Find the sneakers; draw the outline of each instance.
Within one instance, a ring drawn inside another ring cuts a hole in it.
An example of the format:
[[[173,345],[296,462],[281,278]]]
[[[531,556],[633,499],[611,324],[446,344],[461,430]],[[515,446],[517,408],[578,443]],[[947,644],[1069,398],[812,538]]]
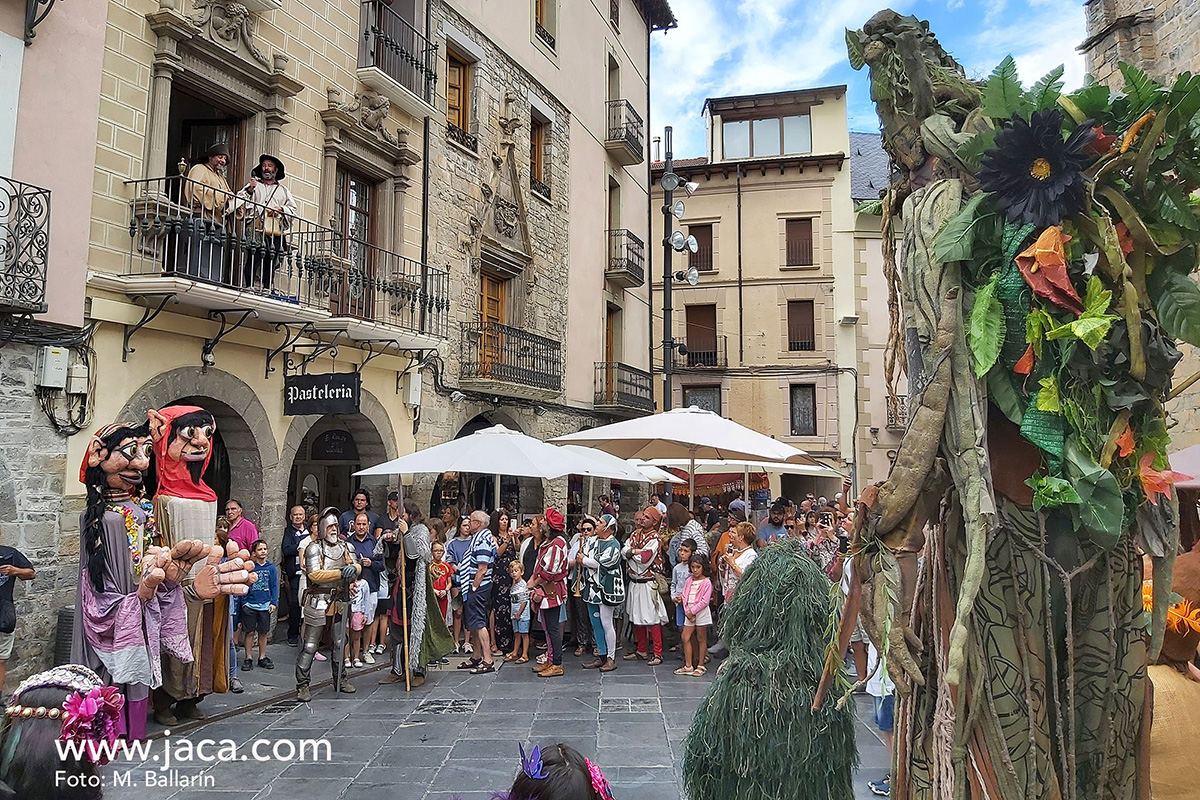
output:
[[[369,649],[364,655],[362,660],[365,664],[372,665],[376,663],[376,660],[371,653],[371,649]]]
[[[362,658],[357,658],[352,660],[352,666],[355,668],[361,668],[364,666]]]
[[[882,797],[890,797],[890,773],[882,779],[878,781],[868,781],[868,787],[874,795]]]
[[[254,667],[254,663],[252,659],[247,658],[242,661],[241,667],[241,671],[246,672],[251,671]]]
[[[312,698],[310,687],[308,685],[304,685],[297,688],[297,700],[301,702],[310,702]]]
[[[229,692],[240,694],[244,691],[243,685],[239,678],[235,676],[231,676],[229,683]]]
[[[276,668],[269,656],[258,659],[257,666],[261,668],[270,670]]]
[[[314,658],[315,661],[326,661],[327,657],[319,651],[315,653]]]
[[[294,648],[299,646],[299,639],[287,639],[287,645]]]

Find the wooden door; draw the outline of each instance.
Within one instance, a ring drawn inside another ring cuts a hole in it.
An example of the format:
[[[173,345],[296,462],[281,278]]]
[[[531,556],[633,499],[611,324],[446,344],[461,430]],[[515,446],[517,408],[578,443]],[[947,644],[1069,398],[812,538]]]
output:
[[[615,344],[618,311],[613,308],[606,308],[604,337],[605,387],[605,397],[611,402],[615,399],[617,364],[617,358]]]
[[[506,319],[505,308],[505,280],[494,275],[483,273],[481,279],[480,320],[482,324],[480,348],[480,374],[484,377],[490,377],[494,366],[502,362],[504,351],[504,331],[503,326]]]
[[[716,366],[717,360],[716,305],[688,305],[686,309],[686,345],[689,351],[688,358],[688,366]]]

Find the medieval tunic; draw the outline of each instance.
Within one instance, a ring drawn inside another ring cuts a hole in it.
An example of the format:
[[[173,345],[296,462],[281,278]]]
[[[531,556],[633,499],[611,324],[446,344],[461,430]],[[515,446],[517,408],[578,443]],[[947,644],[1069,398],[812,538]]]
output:
[[[665,605],[654,584],[655,564],[661,564],[660,541],[656,532],[638,531],[634,533],[624,546],[622,552],[628,563],[628,581],[626,605],[626,617],[635,625],[657,625],[668,621]]]
[[[119,687],[127,702],[118,723],[121,733],[131,739],[144,739],[146,714],[150,690],[162,684],[161,654],[172,656],[182,662],[191,661],[192,655],[187,636],[187,619],[183,596],[177,584],[161,583],[151,600],[143,602],[137,593],[140,577],[135,574],[124,513],[108,509],[102,517],[103,591],[96,591],[86,567],[88,534],[82,517],[80,551],[82,564],[76,602],[71,661],[91,668],[109,685]],[[148,542],[144,541],[145,511],[129,499],[109,503],[111,508],[121,508],[130,513],[135,524],[135,549],[144,553]]]
[[[613,536],[606,539],[593,536],[587,538],[582,547],[584,569],[581,592],[584,602],[594,605],[618,606],[625,598],[625,586],[621,568],[622,560],[620,543]]]
[[[453,644],[432,589],[432,578],[429,568],[432,558],[429,529],[421,522],[411,526],[403,536],[403,547],[397,555],[403,559],[403,592],[399,577],[393,585],[392,605],[388,612],[388,619],[398,632],[405,630],[401,609],[407,610],[409,627],[407,633],[406,652],[419,654],[411,666],[413,672],[422,673],[425,666],[453,652]],[[400,674],[401,664],[393,664],[393,670]]]
[[[208,281],[221,282],[224,270],[226,233],[225,218],[232,195],[225,179],[202,162],[189,170],[183,192],[184,203],[190,207],[194,214],[186,231],[180,235],[180,243],[175,258],[174,269]]]

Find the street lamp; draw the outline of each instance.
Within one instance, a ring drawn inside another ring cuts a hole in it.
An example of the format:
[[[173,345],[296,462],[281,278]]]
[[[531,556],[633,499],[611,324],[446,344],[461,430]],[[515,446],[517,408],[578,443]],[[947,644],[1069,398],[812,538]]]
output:
[[[698,283],[699,276],[696,266],[689,266],[686,271],[675,272],[672,267],[673,253],[688,251],[695,254],[698,250],[698,243],[694,236],[686,236],[680,231],[673,231],[674,220],[683,220],[685,209],[683,201],[674,199],[674,193],[680,189],[690,198],[698,188],[698,183],[686,180],[673,171],[673,129],[668,125],[664,131],[664,143],[665,149],[664,172],[659,182],[665,195],[662,210],[664,218],[663,250],[664,254],[663,289],[663,378],[664,382],[663,401],[663,411],[672,410],[672,375],[675,352],[686,356],[687,350],[685,344],[675,342],[673,335],[672,316],[672,281],[686,282],[693,287]]]

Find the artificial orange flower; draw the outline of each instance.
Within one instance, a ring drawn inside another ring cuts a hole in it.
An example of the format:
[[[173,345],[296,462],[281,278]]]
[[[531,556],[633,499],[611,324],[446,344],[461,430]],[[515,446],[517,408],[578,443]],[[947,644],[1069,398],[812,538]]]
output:
[[[1034,292],[1061,307],[1080,315],[1086,310],[1072,283],[1067,268],[1064,245],[1073,238],[1065,234],[1060,226],[1052,226],[1045,229],[1035,242],[1014,259],[1022,275]]]
[[[1119,456],[1123,458],[1128,456],[1135,451],[1136,445],[1131,428],[1127,422],[1123,431],[1116,441]]]
[[[1152,451],[1147,453],[1139,460],[1139,476],[1146,496],[1152,504],[1157,505],[1157,495],[1165,495],[1169,500],[1172,496],[1170,487],[1177,482],[1191,480],[1192,476],[1187,475],[1168,469],[1159,471],[1152,468],[1156,453]]]

